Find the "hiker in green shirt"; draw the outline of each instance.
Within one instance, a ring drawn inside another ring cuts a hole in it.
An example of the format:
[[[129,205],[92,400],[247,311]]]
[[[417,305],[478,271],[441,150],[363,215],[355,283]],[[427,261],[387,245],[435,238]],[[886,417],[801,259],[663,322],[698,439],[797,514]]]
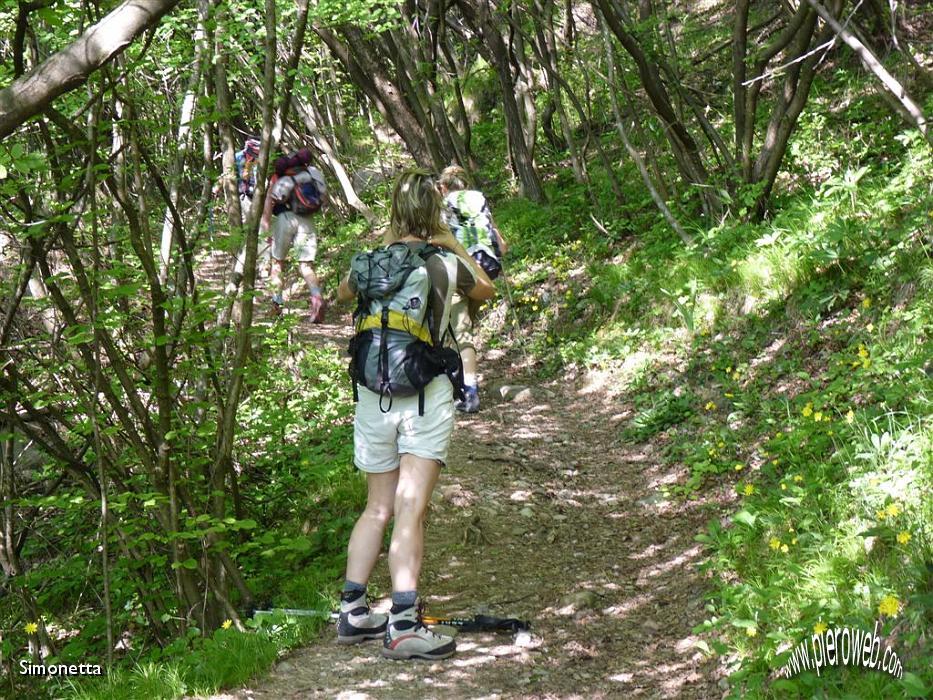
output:
[[[445,220],[458,240],[483,269],[491,279],[495,279],[502,271],[501,259],[508,250],[508,246],[495,225],[486,198],[480,191],[470,188],[468,178],[464,169],[458,166],[450,166],[441,173],[438,184],[446,207]],[[461,351],[466,389],[464,400],[457,403],[456,408],[465,413],[476,413],[479,409],[479,404],[475,328],[479,305],[458,294],[454,301],[451,312],[452,326]]]

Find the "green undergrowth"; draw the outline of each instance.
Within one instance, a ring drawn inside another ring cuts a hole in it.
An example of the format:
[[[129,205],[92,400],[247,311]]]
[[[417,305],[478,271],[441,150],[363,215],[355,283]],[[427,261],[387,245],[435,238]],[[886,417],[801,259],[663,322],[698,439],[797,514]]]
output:
[[[770,217],[757,224],[732,216],[709,230],[687,224],[695,242],[685,246],[641,197],[615,217],[610,195],[601,196],[594,206],[566,170],[546,182],[549,203],[537,206],[518,198],[495,201],[495,219],[512,247],[500,311],[486,328],[488,345],[506,345],[517,337],[543,377],[602,370],[615,375],[614,397],[632,416],[619,430],[620,443],[653,442],[670,467],[683,469],[685,477],[664,490],[669,498],[706,501],[711,521],[698,538],[706,547],[710,586],[706,621],[696,629],[699,652],[719,658],[729,677],[732,697],[865,698],[930,697],[933,691],[933,457],[933,189],[928,182],[933,160],[923,139],[886,119],[866,128],[879,104],[854,96],[845,115],[834,112],[832,95],[817,96],[812,111],[804,116]],[[849,627],[872,631],[876,622],[904,666],[899,680],[876,670],[837,667],[776,678],[795,646],[820,630]],[[864,123],[856,139],[833,137],[844,118]]]
[[[259,344],[245,375],[245,400],[238,414],[240,429],[234,452],[241,503],[227,503],[228,518],[185,523],[187,537],[206,525],[227,533],[227,551],[239,566],[254,598],[251,606],[239,597],[233,599],[243,629],[230,618],[211,631],[189,626],[185,634],[160,647],[149,635],[141,601],[128,582],[133,563],[117,560],[111,572],[115,630],[123,637],[114,664],[106,677],[63,680],[15,677],[14,696],[20,698],[70,697],[92,699],[176,698],[193,694],[212,694],[223,688],[239,686],[264,671],[287,650],[308,643],[327,623],[336,600],[349,532],[365,500],[365,484],[352,465],[352,403],[342,356],[330,347],[297,342],[294,316],[285,316],[277,324],[257,328]],[[27,575],[41,593],[38,603],[47,615],[46,624],[60,631],[59,654],[45,663],[84,663],[105,665],[103,650],[104,622],[85,609],[60,610],[55,601],[71,599],[62,588],[79,575],[70,568],[87,566],[86,561],[51,557]],[[72,504],[55,502],[46,506],[73,511],[76,528],[95,517],[78,496]],[[320,616],[254,615],[254,611],[280,608],[317,610]],[[138,522],[125,530],[132,538],[149,538],[144,508]],[[112,494],[111,507],[126,507],[121,494]],[[170,587],[170,581],[156,580],[153,587]],[[4,644],[15,644],[16,638],[4,637]],[[96,536],[88,535],[92,547]]]

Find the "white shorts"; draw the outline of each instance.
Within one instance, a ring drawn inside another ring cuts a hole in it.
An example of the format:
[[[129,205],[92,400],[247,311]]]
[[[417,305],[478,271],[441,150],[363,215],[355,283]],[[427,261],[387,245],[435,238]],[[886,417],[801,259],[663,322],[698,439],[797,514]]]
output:
[[[363,386],[358,386],[359,400],[356,405],[354,432],[355,464],[361,471],[373,473],[391,472],[399,467],[401,453],[445,463],[454,424],[454,406],[451,383],[445,374],[433,379],[425,388],[424,415],[418,416],[418,396],[392,398],[391,411],[383,414],[379,406],[379,395]]]
[[[284,211],[274,217],[272,228],[272,257],[276,260],[284,260],[288,257],[289,249],[293,249],[293,257],[299,262],[313,262],[316,257],[317,241],[315,228],[309,217],[298,215],[290,211]]]

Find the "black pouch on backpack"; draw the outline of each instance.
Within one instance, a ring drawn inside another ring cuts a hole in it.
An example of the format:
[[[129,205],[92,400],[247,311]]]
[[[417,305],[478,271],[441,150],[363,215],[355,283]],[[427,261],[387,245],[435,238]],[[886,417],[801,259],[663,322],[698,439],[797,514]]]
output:
[[[464,373],[462,361],[460,353],[452,348],[446,347],[438,350],[437,353],[443,367],[443,371],[448,377],[452,385],[454,398],[459,401],[465,400],[465,390]]]
[[[490,280],[494,280],[501,274],[502,268],[500,261],[483,250],[477,250],[471,255],[486,273]]]
[[[448,376],[452,385],[454,397],[458,400],[463,400],[464,394],[463,368],[459,353],[454,349],[445,347],[436,349],[419,341],[410,345],[405,361],[405,371],[412,384],[421,387],[425,386],[436,377],[444,374]]]

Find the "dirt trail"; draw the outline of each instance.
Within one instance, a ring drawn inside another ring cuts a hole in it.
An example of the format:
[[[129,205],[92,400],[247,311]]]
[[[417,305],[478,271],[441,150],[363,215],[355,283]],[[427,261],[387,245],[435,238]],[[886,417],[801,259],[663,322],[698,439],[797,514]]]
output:
[[[713,514],[701,503],[670,503],[658,496],[656,487],[679,476],[660,468],[650,445],[632,446],[619,441],[621,404],[602,393],[565,380],[545,382],[520,374],[504,351],[493,351],[483,361],[482,411],[474,416],[458,416],[450,458],[432,503],[426,534],[426,553],[421,586],[429,612],[453,614],[487,613],[531,620],[533,627],[531,639],[491,634],[460,635],[456,657],[442,662],[398,662],[382,659],[378,641],[350,648],[335,644],[335,630],[330,626],[315,643],[282,659],[270,673],[247,687],[216,696],[214,700],[280,700],[288,698],[392,699],[427,698],[720,698],[716,661],[705,661],[690,630],[703,620],[704,577],[698,570],[703,554],[693,537]],[[343,345],[347,328],[336,325],[301,326],[309,341]],[[390,591],[384,555],[370,587]],[[528,387],[530,393],[503,399],[499,389],[503,385]],[[386,609],[389,600],[381,599],[376,609]]]

